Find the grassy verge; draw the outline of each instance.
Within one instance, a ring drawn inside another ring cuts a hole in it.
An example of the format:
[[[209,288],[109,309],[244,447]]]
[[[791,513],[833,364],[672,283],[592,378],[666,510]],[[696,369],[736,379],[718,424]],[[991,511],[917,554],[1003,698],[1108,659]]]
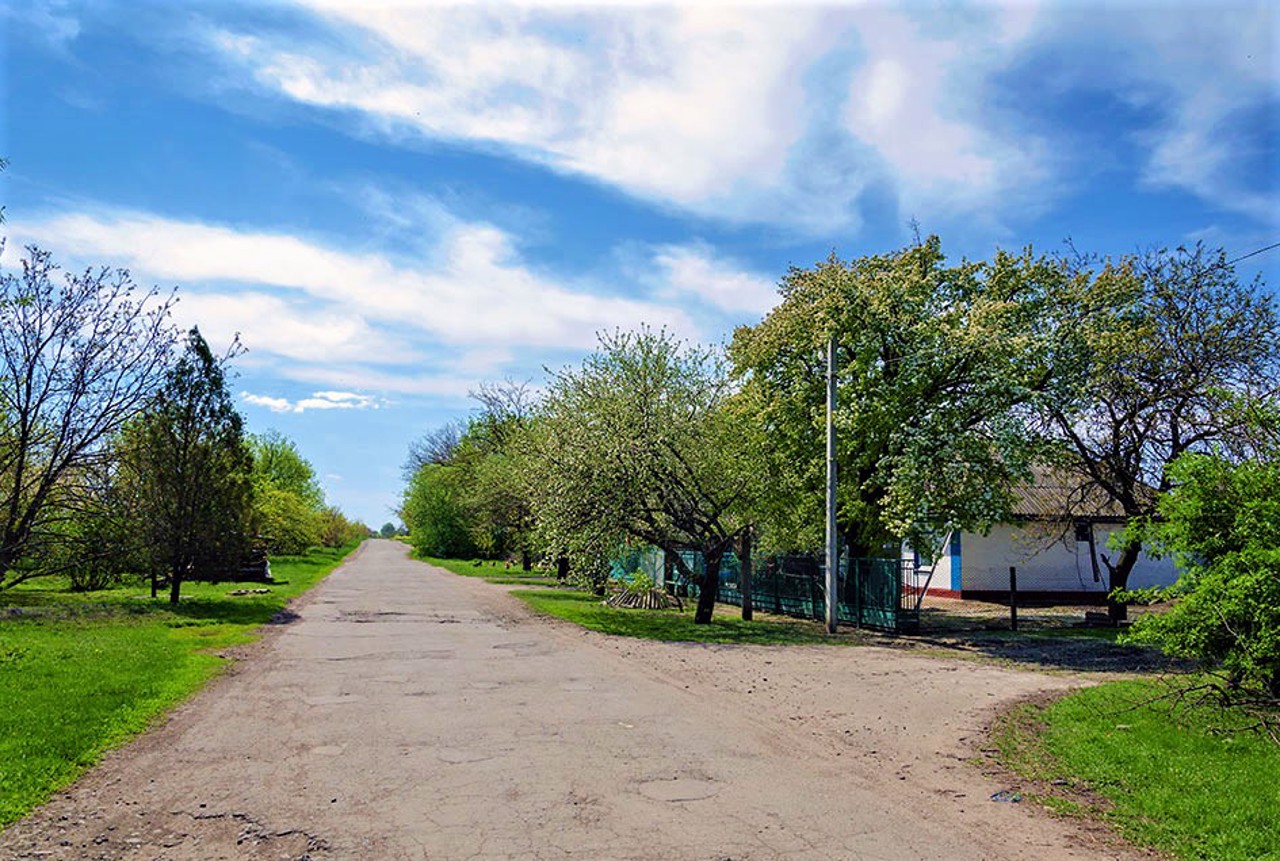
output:
[[[1024,705],[1004,717],[993,740],[1005,765],[1036,782],[1042,790],[1035,799],[1061,812],[1098,816],[1112,823],[1126,838],[1183,859],[1214,859],[1218,861],[1280,860],[1280,818],[1277,814],[1277,784],[1280,780],[1280,747],[1262,736],[1232,730],[1232,717],[1212,708],[1170,708],[1170,702],[1153,700],[1170,689],[1158,681],[1115,682],[1080,691],[1047,705]]]
[[[305,556],[272,559],[273,584],[184,584],[182,604],[172,609],[163,596],[153,602],[146,587],[125,587],[91,593],[71,593],[65,583],[44,578],[0,593],[0,734],[0,828],[14,821],[74,779],[109,750],[146,728],[152,719],[190,695],[227,662],[216,651],[253,640],[257,629],[283,610],[288,600],[314,585],[355,547],[315,551]],[[237,589],[269,588],[267,594],[228,595]]]
[[[555,576],[544,569],[536,568],[527,572],[517,566],[508,567],[504,561],[482,560],[466,560],[419,557],[427,563],[462,576],[483,578],[489,582],[507,584],[548,585],[557,583]]]
[[[687,604],[684,610],[643,610],[621,609],[604,606],[599,598],[585,592],[558,590],[518,590],[511,593],[539,612],[561,618],[591,630],[607,634],[661,640],[714,643],[778,645],[783,644],[833,644],[854,645],[866,642],[866,637],[857,631],[846,629],[834,636],[827,635],[821,624],[812,621],[772,616],[745,622],[739,617],[739,608],[720,605],[712,622],[704,625],[694,624],[692,606]]]

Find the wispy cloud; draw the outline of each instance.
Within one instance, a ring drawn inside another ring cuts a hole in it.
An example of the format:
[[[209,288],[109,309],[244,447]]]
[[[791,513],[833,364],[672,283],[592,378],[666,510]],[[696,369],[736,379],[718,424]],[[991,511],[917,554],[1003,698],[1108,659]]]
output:
[[[13,28],[12,32],[41,38],[52,47],[58,50],[65,50],[81,33],[80,21],[66,2],[59,0],[27,0],[27,2],[15,4],[0,4],[0,22],[8,20],[7,26]]]
[[[1151,154],[1143,178],[1153,186],[1182,188],[1229,211],[1241,212],[1280,228],[1280,212],[1275,203],[1280,185],[1280,88],[1280,10],[1272,3],[1230,4],[1220,7],[1208,5],[1184,14],[1144,20],[1141,27],[1143,51],[1134,51],[1130,78],[1155,91],[1162,104],[1164,120],[1150,134]],[[1116,33],[1116,42],[1128,34]]]
[[[984,109],[988,75],[1007,64],[1037,14],[1033,6],[955,8],[948,13],[921,8],[919,17],[906,8],[896,10],[886,6],[866,10],[857,20],[863,57],[851,76],[841,115],[848,133],[869,147],[895,178],[901,210],[929,218],[964,216],[994,221],[1036,201],[1043,205],[1049,171],[1044,142],[1032,134],[1009,135],[995,125]],[[936,14],[940,20],[921,21]]]
[[[249,347],[299,359],[342,358],[357,354],[400,363],[415,356],[399,337],[385,338],[389,325],[454,346],[502,344],[511,347],[581,348],[593,345],[595,331],[637,321],[666,326],[687,335],[697,335],[691,321],[680,308],[639,300],[601,295],[536,271],[522,261],[510,236],[492,225],[460,222],[437,237],[430,259],[415,267],[402,266],[383,254],[351,252],[311,238],[169,219],[138,212],[104,211],[63,215],[11,225],[13,236],[73,252],[79,258],[129,267],[145,279],[199,286],[188,299],[200,312],[243,331],[261,330],[261,340],[247,341]]]
[[[1115,151],[1132,150],[1137,162],[1121,180],[1147,189],[1183,191],[1228,213],[1244,214],[1274,229],[1280,226],[1275,200],[1280,183],[1280,91],[1275,87],[1280,71],[1280,9],[1275,3],[1228,0],[1218,3],[1182,3],[1171,9],[1143,4],[1120,4],[1099,15],[1100,8],[1067,4],[1045,7],[1009,53],[1016,68],[1031,72],[1012,81],[1029,110],[1049,99],[1069,106],[1070,114],[1054,113],[1057,140],[1045,142],[1061,151],[1057,170],[1089,175],[1096,161],[1110,162]],[[1069,143],[1082,125],[1093,131],[1095,145],[1079,152]],[[1100,107],[1116,106],[1125,120],[1106,123]]]
[[[246,392],[241,392],[241,398],[247,403],[265,408],[277,413],[301,413],[318,410],[353,410],[378,409],[381,405],[380,400],[374,396],[347,392],[322,391],[313,393],[310,397],[293,400],[287,398],[262,395]]]
[[[363,129],[373,128],[394,140],[412,136],[472,142],[625,189],[634,195],[729,220],[807,222],[815,207],[791,207],[795,196],[786,176],[805,167],[790,164],[791,151],[806,132],[805,73],[809,59],[838,45],[840,27],[831,27],[830,16],[810,8],[700,6],[598,9],[497,6],[415,7],[311,0],[301,3],[345,35],[339,42],[299,44],[296,34],[248,34],[221,28],[208,34],[211,45],[249,73],[255,87],[302,103],[349,112]]]
[[[280,379],[320,386],[334,392],[374,392],[458,399],[483,380],[537,367],[547,358],[593,348],[597,332],[649,323],[695,341],[719,334],[702,332],[682,305],[684,298],[671,290],[647,300],[638,281],[630,297],[586,280],[542,272],[522,260],[514,237],[491,225],[438,216],[439,230],[427,238],[424,256],[408,264],[388,253],[350,250],[326,239],[166,218],[146,213],[86,206],[77,212],[9,223],[11,260],[23,243],[34,242],[53,251],[67,267],[108,264],[130,268],[140,283],[177,283],[182,287],[175,316],[182,325],[198,324],[213,343],[227,343],[237,332],[248,349],[245,367],[265,368]],[[245,402],[280,411],[355,408],[357,401],[323,395],[295,401],[256,391]],[[689,282],[691,261],[671,256],[675,284]]]
[[[1064,50],[1083,43],[1095,84],[1112,90],[1131,85],[1158,92],[1161,104],[1150,128],[1144,176],[1152,187],[1178,187],[1226,207],[1264,218],[1275,184],[1252,192],[1233,165],[1255,143],[1222,129],[1250,107],[1274,113],[1277,14],[1273,3],[1180,4],[1175,15],[1154,7],[1122,5],[1103,14],[1069,4],[857,4],[817,7],[691,5],[655,9],[612,7],[367,4],[340,0],[297,0],[297,5],[332,27],[333,38],[310,38],[291,31],[209,29],[207,41],[262,93],[333,111],[362,133],[402,143],[416,138],[465,142],[615,186],[635,196],[731,222],[760,222],[819,232],[856,229],[869,196],[891,191],[898,210],[937,223],[998,225],[1044,211],[1070,191],[1080,156],[1064,148],[1072,129],[1036,129],[1019,119],[1035,106],[1012,101],[999,78],[1030,51]]]
[[[704,243],[682,245],[667,245],[656,248],[653,253],[654,277],[659,294],[673,300],[696,299],[727,313],[762,316],[779,301],[776,282],[767,276],[752,272],[733,261],[726,259]]]

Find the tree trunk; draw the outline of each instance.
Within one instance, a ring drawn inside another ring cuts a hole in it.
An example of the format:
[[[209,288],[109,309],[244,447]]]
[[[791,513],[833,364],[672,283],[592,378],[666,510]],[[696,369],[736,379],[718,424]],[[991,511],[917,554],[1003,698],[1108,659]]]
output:
[[[694,624],[706,624],[711,621],[716,601],[718,597],[719,577],[723,549],[719,549],[712,554],[704,554],[705,569],[701,580],[699,597],[694,619]]]
[[[528,572],[532,570],[532,553],[527,549],[523,549],[521,553],[521,563],[523,571]]]
[[[870,558],[877,549],[867,542],[862,529],[857,526],[851,526],[842,531],[849,559]]]
[[[744,529],[739,541],[740,581],[740,590],[742,597],[742,620],[747,621],[752,621],[753,617],[752,577],[753,573],[752,548],[752,540],[751,529]]]
[[[182,571],[176,567],[171,574],[169,603],[176,606],[180,600],[180,590],[182,579]]]
[[[557,558],[556,564],[557,568],[557,579],[562,583],[567,580],[570,569],[570,565],[568,557],[562,556]]]
[[[1126,589],[1129,577],[1136,563],[1141,551],[1141,543],[1137,541],[1128,541],[1123,547],[1118,561],[1113,566],[1104,556],[1104,562],[1107,566],[1109,571],[1109,587],[1111,591],[1108,596],[1108,613],[1110,619],[1114,624],[1127,619],[1127,602],[1115,600],[1111,593],[1118,589]]]
[[[154,599],[158,596],[158,577],[156,569],[153,564],[150,573],[150,588],[151,598]]]

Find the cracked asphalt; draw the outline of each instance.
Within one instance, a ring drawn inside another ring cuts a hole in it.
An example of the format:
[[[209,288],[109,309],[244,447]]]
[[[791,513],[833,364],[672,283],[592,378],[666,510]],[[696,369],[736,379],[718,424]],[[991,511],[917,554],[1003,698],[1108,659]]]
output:
[[[970,764],[985,724],[999,703],[1080,683],[1077,679],[869,647],[718,647],[609,638],[531,615],[502,589],[411,561],[400,543],[372,540],[296,607],[298,617],[251,648],[234,669],[28,818],[0,833],[0,858],[165,861],[232,859],[600,859],[740,861],[759,859],[951,859],[1090,859],[1139,857],[1095,828],[1051,818],[1027,804],[994,803],[991,794],[1007,786]]]

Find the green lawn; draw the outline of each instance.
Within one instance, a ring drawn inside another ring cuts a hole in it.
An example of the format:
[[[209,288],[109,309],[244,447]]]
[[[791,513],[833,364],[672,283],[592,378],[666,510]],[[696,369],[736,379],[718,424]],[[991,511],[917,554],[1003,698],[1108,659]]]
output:
[[[867,640],[860,631],[844,628],[834,636],[827,635],[822,625],[812,621],[772,616],[744,622],[737,607],[718,605],[717,613],[709,624],[699,625],[693,623],[693,606],[687,601],[684,610],[645,610],[612,608],[603,605],[600,598],[585,592],[541,589],[512,591],[536,611],[561,618],[591,630],[607,634],[659,640],[734,644],[827,644],[858,645]]]
[[[535,568],[527,572],[518,566],[507,567],[506,562],[490,560],[466,560],[419,557],[424,562],[462,576],[479,577],[491,582],[504,584],[551,585],[557,582],[555,576],[545,569]]]
[[[1041,800],[1058,810],[1102,816],[1133,842],[1163,850],[1178,858],[1223,861],[1280,860],[1280,745],[1248,732],[1215,733],[1233,719],[1212,708],[1171,710],[1169,702],[1146,703],[1169,688],[1157,681],[1113,682],[1074,693],[1045,708],[1027,705],[1005,717],[995,739],[1005,764],[1049,787],[1055,779],[1094,792],[1104,800],[1095,805],[1086,794],[1047,791]]]
[[[146,728],[155,717],[191,694],[226,665],[218,650],[253,640],[257,629],[283,610],[288,600],[315,584],[354,549],[354,545],[340,550],[316,550],[306,556],[272,559],[272,572],[277,584],[185,584],[181,605],[171,609],[164,594],[153,602],[146,587],[130,586],[92,593],[70,593],[65,582],[42,578],[0,593],[0,735],[0,827],[15,821],[98,760],[102,754]],[[232,596],[227,593],[238,588],[270,588],[269,594]]]

